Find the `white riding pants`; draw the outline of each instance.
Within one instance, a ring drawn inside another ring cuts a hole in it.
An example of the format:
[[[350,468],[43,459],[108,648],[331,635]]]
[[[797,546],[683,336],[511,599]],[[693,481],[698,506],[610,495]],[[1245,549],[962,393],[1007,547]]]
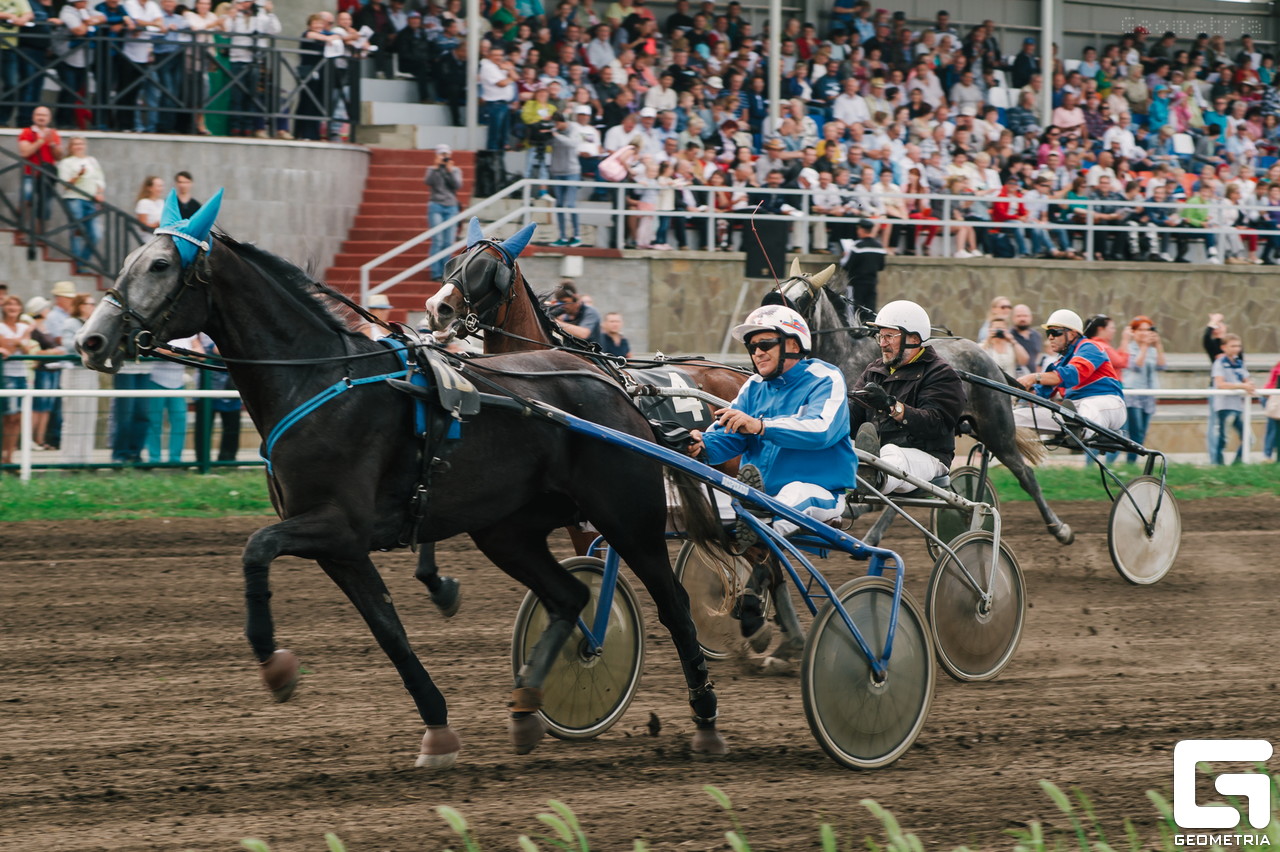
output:
[[[1127,422],[1127,410],[1123,398],[1117,395],[1105,395],[1088,397],[1074,401],[1078,413],[1083,417],[1109,429],[1118,431],[1124,428]],[[1031,428],[1043,433],[1060,433],[1062,429],[1047,409],[1032,404],[1014,409],[1015,426]],[[1092,434],[1092,430],[1086,430],[1082,437],[1087,440]]]
[[[843,511],[843,499],[816,485],[803,482],[792,482],[784,486],[774,498],[780,502],[814,519],[824,523],[839,518]],[[784,536],[789,536],[800,528],[785,519],[775,519],[772,524],[773,529]]]
[[[881,447],[879,457],[884,461],[919,479],[930,481],[947,473],[947,467],[935,457],[921,450],[889,444]],[[917,487],[904,480],[886,475],[886,482],[881,490],[884,494],[911,492]]]

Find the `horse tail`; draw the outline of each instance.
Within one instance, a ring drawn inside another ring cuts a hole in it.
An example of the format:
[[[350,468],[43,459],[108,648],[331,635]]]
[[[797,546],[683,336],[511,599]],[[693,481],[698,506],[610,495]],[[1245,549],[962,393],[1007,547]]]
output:
[[[1047,457],[1048,453],[1039,435],[1034,429],[1027,427],[1015,427],[1014,438],[1016,449],[1030,465],[1037,466]],[[1006,372],[999,370],[1007,385],[1020,390],[1024,390],[1021,384]]]
[[[704,484],[690,475],[679,471],[667,470],[666,474],[671,489],[678,498],[681,514],[680,525],[689,541],[697,547],[701,555],[720,575],[725,585],[726,601],[733,601],[741,591],[738,587],[741,581],[731,546],[731,542],[710,491]]]
[[[1034,429],[1027,427],[1016,427],[1014,437],[1016,449],[1030,465],[1036,466],[1047,457],[1047,451],[1042,440]]]

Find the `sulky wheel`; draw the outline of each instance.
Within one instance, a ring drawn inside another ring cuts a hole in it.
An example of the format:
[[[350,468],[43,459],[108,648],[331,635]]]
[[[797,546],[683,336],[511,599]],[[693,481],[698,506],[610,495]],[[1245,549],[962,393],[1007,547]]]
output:
[[[973,502],[986,502],[999,511],[999,498],[989,479],[984,482],[980,468],[968,464],[954,469],[950,472],[951,491]],[[963,533],[970,531],[970,519],[966,513],[948,506],[931,509],[929,527],[938,541],[949,542]],[[933,540],[926,539],[926,544],[932,558],[937,559],[943,551]],[[993,518],[987,517],[980,528],[993,532],[995,527]]]
[[[690,610],[697,632],[699,644],[708,659],[726,659],[744,642],[740,630],[740,622],[731,615],[737,594],[746,587],[751,571],[750,563],[740,557],[732,558],[736,579],[732,584],[723,572],[723,566],[692,542],[685,541],[677,557],[674,569],[677,581],[685,588],[690,600]],[[772,605],[769,590],[763,589],[759,592],[766,621],[772,619]]]
[[[935,638],[939,662],[947,673],[959,681],[983,681],[995,678],[1011,659],[1018,645],[1025,615],[1026,601],[1024,578],[1016,559],[1004,543],[1000,544],[993,578],[992,571],[993,536],[988,531],[978,530],[964,533],[948,544],[959,560],[944,552],[939,558],[932,572],[926,594],[926,610]],[[982,592],[989,590],[989,599],[983,600]]]
[[[556,657],[543,686],[544,704],[540,712],[552,736],[570,740],[591,739],[609,729],[626,711],[637,690],[644,657],[644,633],[641,613],[635,594],[623,577],[618,576],[602,652],[598,655],[589,654],[582,631],[575,629]],[[523,601],[515,620],[512,655],[513,672],[519,671],[548,624],[547,611],[531,591]],[[590,589],[590,598],[581,615],[582,622],[593,624],[604,572],[604,561],[593,557],[572,557],[560,564]]]
[[[1125,485],[1126,491],[1118,494],[1111,511],[1108,524],[1108,544],[1113,564],[1124,579],[1132,584],[1152,584],[1161,580],[1173,565],[1180,546],[1181,524],[1179,511],[1172,493],[1167,487],[1161,488],[1160,480],[1151,476],[1139,476]],[[1148,534],[1144,521],[1152,521],[1152,533]]]
[[[801,674],[803,702],[809,725],[820,745],[836,762],[851,768],[877,768],[896,761],[916,739],[927,717],[935,683],[934,655],[930,632],[918,605],[904,590],[885,680],[877,683],[871,666],[833,604],[825,605],[813,623],[805,647]],[[873,653],[882,655],[893,610],[893,583],[883,578],[861,577],[844,584],[835,594]]]

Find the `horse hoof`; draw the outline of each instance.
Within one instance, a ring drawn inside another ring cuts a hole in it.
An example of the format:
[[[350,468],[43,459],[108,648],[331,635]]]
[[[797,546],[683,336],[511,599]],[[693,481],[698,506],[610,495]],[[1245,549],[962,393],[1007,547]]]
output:
[[[268,659],[260,664],[261,676],[266,687],[270,690],[275,701],[281,703],[287,701],[294,692],[299,679],[300,663],[296,655],[285,649],[278,649]]]
[[[691,743],[691,750],[695,756],[704,757],[721,757],[727,755],[729,750],[725,741],[716,729],[712,728],[704,729],[700,728],[695,731]]]
[[[1074,539],[1074,533],[1071,527],[1065,523],[1061,523],[1053,533],[1060,544],[1065,546],[1073,543]]]
[[[795,673],[796,669],[796,665],[794,661],[773,656],[768,656],[762,662],[760,666],[761,673],[772,675],[791,675]]]
[[[515,753],[521,755],[530,753],[538,746],[546,731],[546,726],[540,715],[536,713],[512,713],[510,724],[510,732],[511,740]]]
[[[453,767],[460,749],[460,740],[457,734],[447,725],[429,726],[423,737],[419,755],[416,761],[416,767],[432,770],[445,770]]]
[[[445,618],[452,618],[460,609],[460,584],[457,579],[450,577],[441,577],[441,588],[436,592],[431,593],[430,597]]]

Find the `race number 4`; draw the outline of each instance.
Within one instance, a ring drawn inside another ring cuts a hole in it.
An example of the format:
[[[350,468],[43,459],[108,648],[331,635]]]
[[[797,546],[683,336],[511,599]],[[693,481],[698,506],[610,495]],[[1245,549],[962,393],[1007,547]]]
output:
[[[1222,805],[1202,806],[1196,803],[1196,766],[1202,762],[1265,762],[1273,756],[1273,746],[1266,740],[1185,740],[1177,743],[1174,750],[1174,821],[1183,829],[1228,829],[1236,827],[1240,819],[1235,809]],[[1263,829],[1270,823],[1270,782],[1266,774],[1225,773],[1217,776],[1214,784],[1216,791],[1224,796],[1240,796],[1248,801],[1248,821],[1254,829]]]

